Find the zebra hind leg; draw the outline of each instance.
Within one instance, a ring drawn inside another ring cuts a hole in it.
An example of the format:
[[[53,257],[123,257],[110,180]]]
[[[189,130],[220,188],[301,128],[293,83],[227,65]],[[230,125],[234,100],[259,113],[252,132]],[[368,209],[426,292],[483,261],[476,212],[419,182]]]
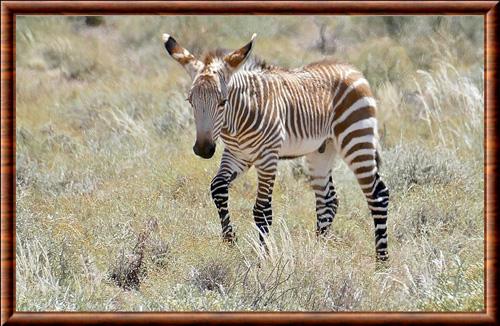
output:
[[[371,211],[374,223],[375,237],[375,247],[378,261],[384,261],[388,260],[388,242],[387,219],[387,215],[389,200],[389,191],[380,177],[378,173],[375,173],[374,182],[369,196],[367,196],[368,205]]]
[[[389,200],[389,191],[378,173],[378,167],[375,158],[364,161],[371,164],[363,164],[363,166],[353,170],[363,191],[374,222],[376,259],[379,261],[384,261],[388,260],[388,244],[387,221],[387,216]],[[351,169],[355,164],[351,165]]]
[[[315,193],[316,201],[316,212],[317,216],[316,227],[316,231],[317,235],[327,235],[337,211],[338,205],[338,200],[331,174],[332,172],[332,167],[335,155],[335,149],[333,143],[326,140],[321,147],[316,151],[307,155],[306,160],[309,168],[310,180],[311,186]]]

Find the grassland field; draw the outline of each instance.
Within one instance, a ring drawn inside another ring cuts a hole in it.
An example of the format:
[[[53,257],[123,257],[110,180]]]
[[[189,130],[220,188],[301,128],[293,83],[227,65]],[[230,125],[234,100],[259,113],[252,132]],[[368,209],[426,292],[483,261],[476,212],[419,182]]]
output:
[[[263,311],[479,311],[484,309],[484,181],[483,18],[478,16],[318,16],[109,16],[103,17],[17,16],[16,25],[16,310],[23,311]],[[389,247],[391,258],[385,268],[377,268],[374,257],[373,221],[354,176],[340,159],[334,165],[334,178],[340,203],[331,233],[325,240],[315,238],[315,203],[303,160],[281,161],[273,198],[274,223],[271,229],[269,257],[262,256],[252,215],[257,179],[253,169],[236,181],[230,192],[230,209],[239,239],[233,248],[220,241],[220,223],[209,193],[209,184],[218,167],[222,145],[212,160],[202,160],[192,153],[195,129],[191,110],[185,99],[190,83],[188,75],[166,53],[161,40],[162,33],[169,33],[194,54],[219,47],[237,48],[245,44],[254,32],[258,34],[253,53],[274,64],[295,68],[329,56],[363,70],[377,98],[382,152],[381,173],[392,193],[389,211]]]

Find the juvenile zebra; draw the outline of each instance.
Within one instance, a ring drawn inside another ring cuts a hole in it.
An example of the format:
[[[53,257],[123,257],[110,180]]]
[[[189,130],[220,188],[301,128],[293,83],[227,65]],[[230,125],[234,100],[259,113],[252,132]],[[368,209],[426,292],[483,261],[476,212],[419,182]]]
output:
[[[235,234],[228,212],[228,190],[231,183],[253,165],[258,174],[258,191],[253,213],[263,244],[272,222],[271,198],[279,159],[305,156],[309,168],[312,186],[316,196],[317,234],[327,233],[339,206],[332,178],[332,165],[335,155],[341,156],[354,173],[365,196],[374,221],[376,258],[380,260],[388,260],[387,243],[387,213],[389,193],[378,173],[378,152],[377,121],[375,117],[376,105],[367,81],[360,72],[350,66],[326,61],[317,62],[298,69],[288,69],[269,65],[250,55],[256,34],[244,47],[232,52],[220,50],[208,53],[200,60],[178,44],[173,37],[163,34],[163,41],[167,52],[186,69],[192,80],[188,99],[193,109],[196,127],[196,141],[193,148],[195,154],[206,159],[213,157],[219,135],[225,145],[219,170],[211,183],[211,194],[219,214],[224,239],[231,242],[235,239]]]

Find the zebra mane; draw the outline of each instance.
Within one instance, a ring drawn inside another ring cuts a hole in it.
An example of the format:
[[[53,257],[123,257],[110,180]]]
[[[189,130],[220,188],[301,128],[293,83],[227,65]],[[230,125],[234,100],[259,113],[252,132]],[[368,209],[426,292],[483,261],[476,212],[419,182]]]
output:
[[[271,65],[261,58],[252,54],[240,68],[240,70],[249,71],[267,71],[274,70],[278,68],[277,66]],[[217,48],[216,50],[209,52],[205,54],[202,61],[205,65],[209,65],[212,62],[217,59],[222,59],[226,55],[233,51],[223,48]]]

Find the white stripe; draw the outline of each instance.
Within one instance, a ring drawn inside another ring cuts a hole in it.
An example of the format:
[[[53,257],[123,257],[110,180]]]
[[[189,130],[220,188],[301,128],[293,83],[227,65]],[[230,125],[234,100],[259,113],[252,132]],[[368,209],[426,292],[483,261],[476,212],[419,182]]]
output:
[[[387,238],[383,238],[381,239],[378,241],[377,241],[376,246],[377,248],[380,244],[385,243],[386,245],[387,241]]]
[[[318,221],[318,224],[319,228],[322,228],[331,224],[332,222],[329,221],[323,222]]]
[[[375,166],[372,170],[367,172],[356,174],[357,179],[365,178],[371,176],[372,176],[377,172],[377,168]]]
[[[350,126],[343,132],[338,136],[338,143],[341,145],[343,142],[345,137],[352,132],[357,130],[364,129],[372,127],[375,130],[377,125],[376,118],[373,117],[371,118],[358,121]]]
[[[354,171],[359,168],[373,166],[374,164],[374,160],[365,160],[367,161],[357,162],[350,165],[350,168]]]
[[[326,214],[324,214],[328,211],[332,209],[329,207],[325,207],[323,208],[322,208],[316,211],[317,215],[319,215],[321,219],[322,218],[325,216],[327,217],[331,216],[331,213]]]
[[[330,190],[329,187],[327,187],[323,190],[319,191],[320,190],[315,190],[315,194],[320,195],[324,197],[328,194],[329,190]],[[335,198],[336,198],[336,194],[333,194],[332,197]]]
[[[381,202],[388,199],[388,197],[386,196],[384,197],[380,197],[373,199],[367,198],[366,200],[371,203],[374,203]]]
[[[373,211],[378,211],[378,212],[382,211],[383,212],[387,210],[387,207],[376,207],[369,205],[368,204],[369,208]]]

